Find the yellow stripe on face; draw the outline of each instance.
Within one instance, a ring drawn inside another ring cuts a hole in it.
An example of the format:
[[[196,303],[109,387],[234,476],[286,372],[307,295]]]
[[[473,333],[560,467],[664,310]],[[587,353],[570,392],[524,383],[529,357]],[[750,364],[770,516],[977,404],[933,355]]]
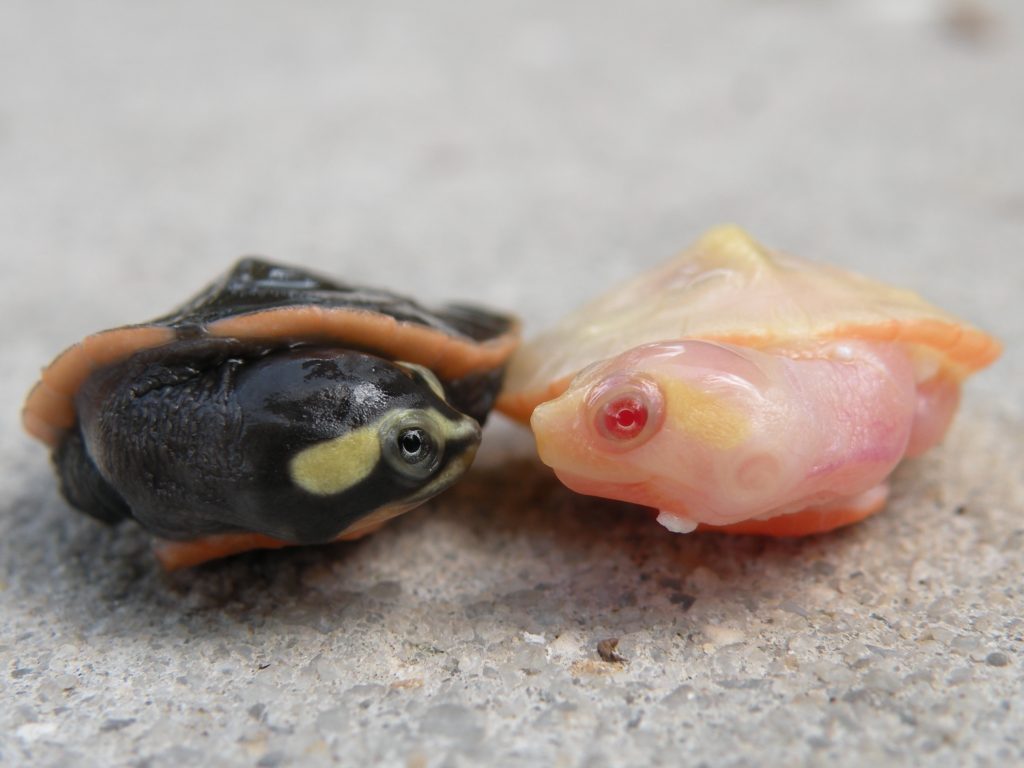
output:
[[[717,449],[724,450],[736,447],[746,439],[750,431],[750,421],[740,410],[701,390],[677,379],[664,378],[659,381],[666,403],[666,419],[691,436]]]
[[[331,495],[339,493],[361,482],[374,470],[380,459],[378,428],[376,424],[357,429],[338,437],[307,448],[295,456],[289,463],[289,473],[294,484],[315,495]]]

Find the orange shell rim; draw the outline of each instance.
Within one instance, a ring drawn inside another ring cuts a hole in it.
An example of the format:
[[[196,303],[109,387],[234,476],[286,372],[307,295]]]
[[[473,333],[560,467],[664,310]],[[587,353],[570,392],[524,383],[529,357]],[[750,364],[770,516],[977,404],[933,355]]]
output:
[[[309,306],[279,308],[237,315],[210,323],[204,330],[212,338],[235,338],[267,342],[303,340],[344,343],[358,340],[360,348],[371,349],[384,356],[421,365],[434,371],[443,378],[456,378],[498,367],[508,359],[519,345],[519,321],[514,319],[505,333],[482,342],[467,341],[449,336],[438,330],[396,320],[388,316],[366,311]],[[63,435],[76,421],[74,395],[93,371],[125,359],[143,350],[159,348],[178,339],[177,333],[170,326],[138,325],[120,327],[93,334],[63,351],[46,367],[25,401],[22,413],[23,426],[28,433],[50,447],[56,447]]]

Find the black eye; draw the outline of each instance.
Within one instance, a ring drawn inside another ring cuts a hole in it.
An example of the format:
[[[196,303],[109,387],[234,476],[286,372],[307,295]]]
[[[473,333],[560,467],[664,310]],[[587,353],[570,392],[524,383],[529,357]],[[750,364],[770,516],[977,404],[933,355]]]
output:
[[[427,479],[439,469],[443,462],[445,447],[444,433],[419,411],[409,409],[395,412],[383,421],[380,433],[381,454],[388,466],[406,480],[417,482]]]
[[[403,459],[410,464],[416,464],[427,459],[432,452],[429,436],[421,428],[410,428],[401,432],[398,438],[399,448]]]

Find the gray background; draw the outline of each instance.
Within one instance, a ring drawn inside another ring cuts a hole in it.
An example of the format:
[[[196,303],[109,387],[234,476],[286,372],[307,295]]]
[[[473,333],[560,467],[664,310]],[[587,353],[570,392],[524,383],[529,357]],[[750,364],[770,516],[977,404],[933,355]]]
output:
[[[262,765],[386,762],[393,765],[864,764],[888,761],[994,765],[1024,760],[1024,498],[1022,421],[1024,244],[1024,6],[1018,2],[723,0],[719,2],[170,2],[6,0],[0,7],[0,256],[3,274],[0,469],[0,763],[15,765]],[[899,469],[887,512],[844,533],[793,542],[667,534],[641,509],[573,496],[534,459],[529,435],[496,417],[477,465],[459,487],[359,544],[250,555],[169,577],[159,572],[138,529],[108,530],[69,511],[56,493],[44,450],[19,432],[18,408],[40,365],[87,332],[164,312],[243,253],[257,252],[434,299],[469,298],[519,312],[529,334],[616,281],[667,258],[712,224],[733,220],[773,245],[907,286],[1002,337],[1008,353],[969,384],[960,418],[942,448]],[[617,636],[626,664],[600,662],[595,645]]]

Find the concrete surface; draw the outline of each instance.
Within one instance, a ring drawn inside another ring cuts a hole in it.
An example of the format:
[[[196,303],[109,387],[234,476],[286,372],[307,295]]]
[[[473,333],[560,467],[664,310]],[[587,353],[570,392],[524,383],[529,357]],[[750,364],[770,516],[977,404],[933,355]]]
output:
[[[1024,7],[1018,2],[728,0],[712,3],[393,2],[4,2],[0,8],[0,256],[3,278],[0,438],[0,765],[356,765],[1007,765],[1024,762],[1024,481],[1023,475],[1024,287]],[[572,496],[533,459],[527,435],[495,419],[479,464],[460,487],[359,544],[247,556],[169,577],[159,572],[138,529],[108,530],[69,511],[56,493],[44,451],[20,433],[16,412],[40,365],[83,333],[163,312],[243,252],[259,252],[436,299],[465,296],[519,311],[534,332],[589,295],[667,257],[710,225],[727,219],[742,223],[769,243],[912,287],[1005,339],[1005,359],[969,384],[959,421],[942,448],[899,469],[889,510],[845,532],[794,543],[667,534],[641,509]],[[595,646],[616,637],[624,663],[602,662]]]

